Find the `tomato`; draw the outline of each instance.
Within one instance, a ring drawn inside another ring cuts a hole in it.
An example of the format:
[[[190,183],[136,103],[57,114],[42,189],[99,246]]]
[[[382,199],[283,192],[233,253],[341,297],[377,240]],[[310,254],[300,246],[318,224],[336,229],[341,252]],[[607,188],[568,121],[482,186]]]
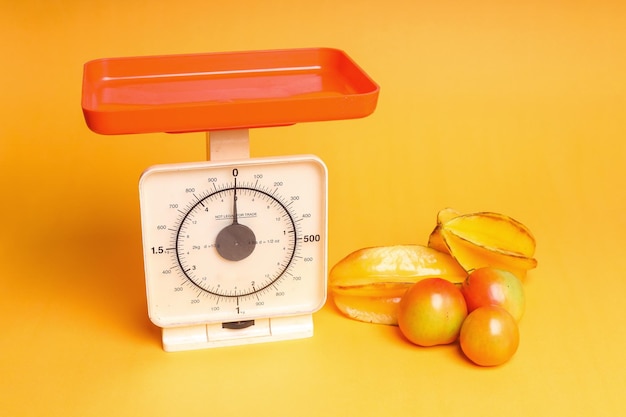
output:
[[[469,313],[481,306],[492,305],[497,305],[504,308],[514,317],[517,322],[521,321],[525,308],[525,297],[523,285],[517,276],[510,272],[505,270],[488,267],[482,267],[471,272],[462,284],[461,289],[466,301]]]
[[[464,298],[459,289],[451,282],[441,278],[428,278],[418,282],[409,288],[402,298],[398,306],[398,324],[401,331],[408,340],[420,346],[431,346],[451,343],[457,340],[461,326],[467,315],[467,309]]]
[[[477,308],[468,315],[461,328],[459,339],[461,348],[468,359],[480,366],[497,366],[506,362],[516,353],[519,343],[519,329],[516,321],[510,313],[500,306],[490,305]]]

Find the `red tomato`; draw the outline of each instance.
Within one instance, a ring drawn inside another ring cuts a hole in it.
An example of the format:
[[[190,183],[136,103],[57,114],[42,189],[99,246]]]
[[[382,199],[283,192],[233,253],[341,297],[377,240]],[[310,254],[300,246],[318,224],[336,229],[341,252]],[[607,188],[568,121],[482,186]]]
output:
[[[510,272],[505,270],[488,267],[482,267],[471,272],[462,284],[461,289],[466,301],[469,313],[481,306],[492,305],[497,305],[506,309],[518,323],[521,319],[525,309],[525,297],[523,285],[517,276]]]
[[[517,323],[511,314],[499,306],[490,305],[477,308],[467,316],[461,328],[459,338],[461,349],[468,358],[477,365],[486,366],[497,366],[506,362],[516,353],[519,343],[519,332]]]
[[[420,346],[429,346],[452,343],[457,340],[461,326],[467,314],[467,310],[464,298],[459,289],[451,282],[441,278],[428,278],[418,282],[409,288],[400,301],[398,308],[398,324],[401,331],[408,340]]]

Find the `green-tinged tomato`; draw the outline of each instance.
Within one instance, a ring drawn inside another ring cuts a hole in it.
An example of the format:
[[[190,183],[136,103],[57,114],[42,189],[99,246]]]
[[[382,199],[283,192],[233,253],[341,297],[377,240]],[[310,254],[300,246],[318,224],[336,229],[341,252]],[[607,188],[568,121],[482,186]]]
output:
[[[403,335],[412,343],[422,346],[432,346],[452,343],[457,340],[461,326],[467,315],[467,310],[464,298],[458,287],[451,282],[441,278],[429,278],[418,282],[409,288],[400,301],[398,308],[398,325]]]
[[[461,286],[461,291],[465,299],[469,313],[480,307],[490,305],[496,305],[501,307],[508,311],[518,323],[521,319],[525,310],[525,295],[523,285],[519,278],[511,272],[505,270],[489,267],[482,267],[471,272]]]

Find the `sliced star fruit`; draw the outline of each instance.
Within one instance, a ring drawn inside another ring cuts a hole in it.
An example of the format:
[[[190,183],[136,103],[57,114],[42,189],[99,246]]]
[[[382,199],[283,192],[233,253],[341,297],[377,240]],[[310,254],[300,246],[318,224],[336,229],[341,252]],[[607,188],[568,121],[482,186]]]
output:
[[[329,289],[335,304],[342,313],[351,318],[366,322],[393,325],[397,324],[396,306],[408,288],[420,280],[431,277],[440,277],[456,283],[462,282],[467,275],[465,271],[452,256],[422,245],[397,245],[363,248],[351,253],[336,264],[331,270],[329,277]]]

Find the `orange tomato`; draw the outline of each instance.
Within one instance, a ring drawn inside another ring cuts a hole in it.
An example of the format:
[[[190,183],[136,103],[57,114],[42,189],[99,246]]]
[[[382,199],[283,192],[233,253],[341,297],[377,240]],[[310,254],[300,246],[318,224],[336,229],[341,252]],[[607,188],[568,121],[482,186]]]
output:
[[[468,359],[480,366],[497,366],[506,362],[516,353],[519,343],[519,331],[517,323],[511,314],[502,307],[490,305],[477,308],[468,315],[461,328],[459,339],[461,348]]]

